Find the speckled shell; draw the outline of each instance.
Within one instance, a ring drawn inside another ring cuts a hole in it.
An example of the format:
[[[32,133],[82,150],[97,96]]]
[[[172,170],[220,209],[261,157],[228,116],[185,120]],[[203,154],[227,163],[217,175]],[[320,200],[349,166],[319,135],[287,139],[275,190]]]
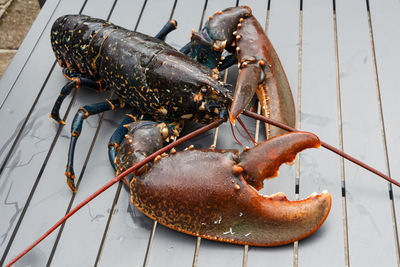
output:
[[[214,78],[212,70],[182,54],[164,42],[152,37],[125,29],[100,19],[97,19],[82,15],[67,15],[56,20],[51,31],[51,41],[54,52],[60,65],[78,76],[86,77],[106,84],[107,88],[114,90],[123,101],[145,113],[151,115],[156,119],[167,118],[171,120],[183,118],[191,118],[200,122],[210,122],[219,117],[219,113],[230,102],[228,92],[220,82]]]

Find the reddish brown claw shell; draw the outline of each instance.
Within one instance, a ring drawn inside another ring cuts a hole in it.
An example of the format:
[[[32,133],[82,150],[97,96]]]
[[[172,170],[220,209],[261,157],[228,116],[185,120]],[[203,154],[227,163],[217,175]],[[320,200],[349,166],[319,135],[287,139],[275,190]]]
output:
[[[284,124],[294,127],[295,121],[295,111],[293,98],[287,78],[278,56],[269,39],[265,34],[261,26],[255,18],[251,16],[243,20],[242,27],[237,29],[237,35],[244,36],[237,41],[237,47],[240,47],[240,53],[237,54],[239,62],[248,62],[247,66],[240,71],[235,91],[233,106],[230,116],[230,120],[234,121],[238,115],[242,112],[250,101],[254,94],[252,92],[256,91],[259,100],[262,108],[263,115],[276,120]],[[266,125],[268,138],[286,132],[274,126],[273,126]],[[246,88],[247,96],[241,90],[242,87]],[[239,100],[239,95],[240,93],[241,99]]]
[[[242,63],[243,68],[239,70],[239,75],[237,79],[237,83],[231,108],[230,115],[230,120],[233,125],[237,117],[243,112],[244,108],[248,105],[256,91],[260,76],[261,76],[261,68],[253,64]]]
[[[328,215],[331,204],[331,197],[326,191],[319,195],[313,194],[304,200],[294,201],[289,201],[283,193],[267,196],[260,195],[254,188],[250,186],[243,177],[244,172],[238,165],[238,152],[234,150],[226,150],[207,149],[203,150],[189,150],[165,157],[158,161],[147,174],[133,179],[131,185],[132,201],[142,212],[162,224],[179,231],[208,239],[240,244],[259,246],[275,246],[289,243],[308,236],[320,227]],[[297,136],[306,136],[315,139],[313,135],[306,133],[295,133],[278,137],[274,140],[290,138],[296,144],[300,142],[299,147],[304,146],[302,138],[299,142]],[[294,155],[297,151],[278,150],[273,153]],[[278,159],[283,158],[277,155]]]
[[[246,181],[256,189],[259,190],[263,187],[263,181],[267,178],[272,178],[278,175],[278,171],[281,164],[286,163],[290,164],[294,161],[297,154],[301,151],[308,148],[317,148],[321,145],[318,137],[314,134],[303,132],[291,132],[293,133],[279,135],[261,143],[252,149],[245,151],[241,154],[240,166],[242,166],[244,170],[244,177]]]

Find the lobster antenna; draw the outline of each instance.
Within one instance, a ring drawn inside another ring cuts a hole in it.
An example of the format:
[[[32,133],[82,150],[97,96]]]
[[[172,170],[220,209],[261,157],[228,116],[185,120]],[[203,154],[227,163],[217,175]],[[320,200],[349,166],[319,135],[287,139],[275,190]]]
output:
[[[234,131],[232,123],[230,120],[228,120],[229,122],[232,134],[233,137],[237,143],[241,146],[243,146],[243,145],[237,138]],[[230,108],[228,105],[227,110],[227,114],[230,114]]]
[[[400,183],[397,181],[391,178],[385,174],[377,170],[344,152],[322,141],[321,142],[321,146],[322,146],[331,151],[356,164],[365,169],[381,177],[391,183],[399,187],[400,187]],[[299,131],[296,129],[291,127],[274,120],[258,114],[248,111],[245,110],[242,114],[267,123],[288,131],[292,132],[295,131]]]
[[[157,156],[170,150],[176,146],[191,139],[196,136],[214,128],[217,127],[224,122],[224,119],[220,119],[213,122],[188,134],[164,147],[147,157],[143,160],[135,164],[111,180],[102,187],[95,192],[80,203],[53,226],[44,234],[39,238],[32,244],[9,263],[5,267],[9,267],[16,262],[33,248],[37,245],[49,235],[62,224],[70,217],[80,209],[103,192],[130,173],[146,164],[152,160]]]
[[[231,122],[229,122],[232,134],[237,143],[241,146],[243,146],[243,145],[237,138],[235,134],[233,126]]]
[[[244,139],[247,139],[247,135],[246,137],[245,134],[243,134],[237,124],[234,125],[234,126],[239,135]]]
[[[241,129],[239,129],[237,124],[236,124],[234,125],[233,125],[240,136],[245,139],[248,138],[239,130]]]
[[[238,117],[237,119],[239,123],[242,127],[253,143],[255,145],[258,143],[256,142],[248,131],[246,126],[244,124],[242,120]]]

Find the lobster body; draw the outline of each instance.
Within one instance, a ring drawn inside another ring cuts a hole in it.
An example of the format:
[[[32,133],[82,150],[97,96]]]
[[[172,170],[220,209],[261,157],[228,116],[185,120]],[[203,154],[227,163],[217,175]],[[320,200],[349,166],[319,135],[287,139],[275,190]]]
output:
[[[54,24],[51,33],[51,40],[53,49],[59,63],[63,67],[68,69],[66,75],[69,79],[74,76],[85,77],[103,83],[105,87],[115,91],[122,101],[157,120],[167,119],[174,120],[185,118],[191,118],[198,122],[207,123],[219,118],[220,111],[225,109],[230,100],[229,92],[213,75],[213,71],[176,50],[164,42],[153,37],[131,31],[102,20],[82,15],[68,15],[59,18]]]

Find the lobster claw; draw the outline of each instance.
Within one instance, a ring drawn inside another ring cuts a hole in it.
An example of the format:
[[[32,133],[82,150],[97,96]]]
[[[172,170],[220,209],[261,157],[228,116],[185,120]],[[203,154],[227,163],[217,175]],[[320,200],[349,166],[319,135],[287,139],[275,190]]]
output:
[[[250,8],[245,6],[225,9],[211,16],[204,29],[204,35],[209,36],[213,41],[214,50],[222,52],[223,49],[236,54],[239,65],[239,73],[229,119],[233,125],[236,119],[249,103],[256,92],[261,105],[262,111],[264,116],[272,118],[284,124],[294,127],[295,121],[295,111],[293,98],[287,78],[278,56],[270,41],[259,23],[252,14]],[[267,125],[267,138],[283,133],[285,131],[275,127]]]
[[[239,75],[235,93],[234,100],[229,120],[233,121],[243,110],[247,105],[256,91],[262,110],[264,116],[270,117],[294,128],[295,120],[295,112],[294,103],[289,84],[283,68],[278,56],[269,39],[258,22],[254,17],[249,17],[238,24],[238,28],[236,34],[236,48],[239,65]],[[273,126],[267,126],[267,137],[275,136],[284,132],[284,131]],[[240,102],[235,100],[243,98]]]
[[[298,152],[306,148],[318,147],[320,143],[315,135],[302,132],[283,134],[264,142],[255,147],[244,152],[240,156],[236,150],[220,150],[212,149],[196,150],[192,149],[167,156],[157,161],[147,173],[134,178],[131,183],[131,199],[137,208],[153,219],[166,226],[179,231],[204,238],[231,243],[261,246],[274,246],[286,244],[304,238],[318,229],[326,219],[331,207],[331,197],[326,191],[318,195],[314,193],[305,199],[297,201],[289,201],[283,193],[278,193],[271,196],[260,195],[250,184],[259,188],[262,181],[269,176],[274,176],[283,162],[292,162]]]

